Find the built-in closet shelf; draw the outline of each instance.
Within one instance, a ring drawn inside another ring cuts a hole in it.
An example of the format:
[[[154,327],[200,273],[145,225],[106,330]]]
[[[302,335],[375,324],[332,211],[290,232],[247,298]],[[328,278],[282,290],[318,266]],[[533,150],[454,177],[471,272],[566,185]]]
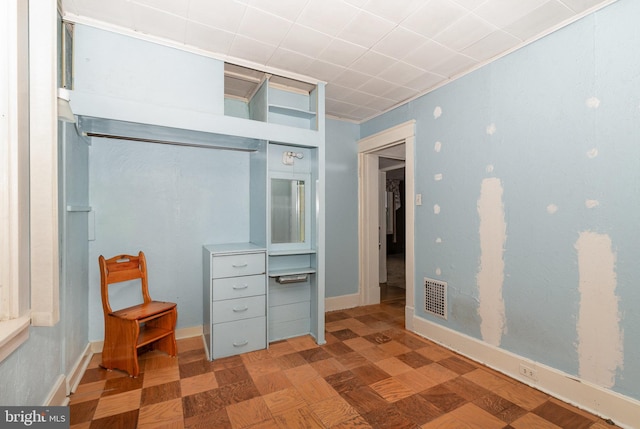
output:
[[[316,112],[312,111],[294,108],[286,106],[276,105],[268,105],[269,112],[281,114],[299,118],[310,119],[316,117]]]
[[[271,270],[269,271],[268,275],[272,278],[302,274],[312,274],[316,273],[316,269],[311,267],[296,267],[294,268],[285,269]]]
[[[299,249],[297,250],[269,250],[268,253],[269,256],[281,256],[296,255],[315,254],[317,250],[313,249]]]

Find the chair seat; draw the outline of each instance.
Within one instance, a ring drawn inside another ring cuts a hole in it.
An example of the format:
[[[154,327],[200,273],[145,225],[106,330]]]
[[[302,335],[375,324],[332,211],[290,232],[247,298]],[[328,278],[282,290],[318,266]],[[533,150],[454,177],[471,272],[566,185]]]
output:
[[[110,313],[110,316],[112,316],[128,320],[141,320],[158,315],[158,314],[173,310],[177,305],[177,303],[157,301],[153,301],[129,307]]]

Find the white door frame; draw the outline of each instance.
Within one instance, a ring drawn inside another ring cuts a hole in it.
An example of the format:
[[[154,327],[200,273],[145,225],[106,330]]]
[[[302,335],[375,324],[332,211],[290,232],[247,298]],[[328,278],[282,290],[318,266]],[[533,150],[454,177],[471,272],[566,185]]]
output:
[[[368,305],[380,303],[379,274],[378,230],[379,220],[378,193],[378,174],[379,168],[377,150],[405,143],[405,160],[406,242],[406,292],[405,323],[406,329],[412,329],[412,323],[414,311],[414,290],[415,280],[414,239],[415,207],[413,203],[415,191],[414,149],[415,139],[415,120],[411,120],[362,139],[358,141],[358,168],[359,176],[358,180],[359,206],[359,285],[360,305]]]

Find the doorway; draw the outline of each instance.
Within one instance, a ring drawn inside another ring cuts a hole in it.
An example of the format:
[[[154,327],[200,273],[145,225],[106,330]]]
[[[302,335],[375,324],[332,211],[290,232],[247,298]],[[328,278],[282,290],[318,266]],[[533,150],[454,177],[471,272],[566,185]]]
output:
[[[405,327],[412,330],[414,309],[414,225],[415,209],[412,198],[415,193],[414,176],[414,135],[415,121],[411,120],[358,141],[359,188],[359,287],[360,305],[380,304],[380,249],[381,244],[380,233],[380,156],[388,157],[388,151],[402,150],[405,163],[405,181],[404,185],[405,209]]]

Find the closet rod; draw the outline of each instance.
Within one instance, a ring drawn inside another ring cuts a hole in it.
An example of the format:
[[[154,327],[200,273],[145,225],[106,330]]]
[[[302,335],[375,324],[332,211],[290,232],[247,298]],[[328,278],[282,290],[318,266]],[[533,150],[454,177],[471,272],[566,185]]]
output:
[[[106,138],[113,139],[152,143],[171,145],[193,147],[224,150],[247,152],[256,152],[257,149],[231,147],[210,145],[206,144],[191,143],[181,142],[162,140],[142,138],[130,137],[99,133],[85,132],[84,135],[88,137]]]

